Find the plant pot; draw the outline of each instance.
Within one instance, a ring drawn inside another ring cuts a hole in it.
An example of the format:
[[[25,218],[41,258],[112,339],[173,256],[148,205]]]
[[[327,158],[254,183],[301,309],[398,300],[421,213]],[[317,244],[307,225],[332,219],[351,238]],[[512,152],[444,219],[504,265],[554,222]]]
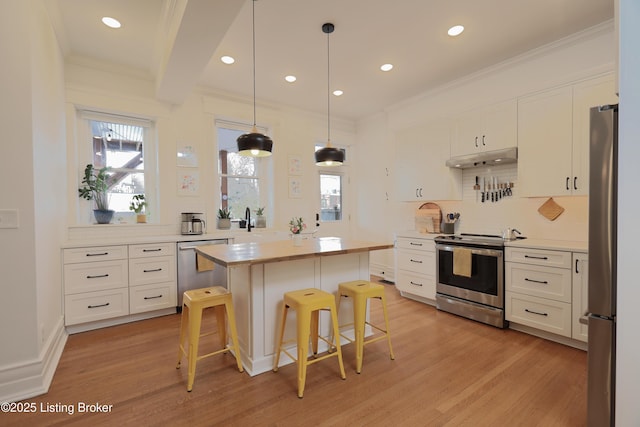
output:
[[[303,241],[302,236],[301,234],[294,234],[292,235],[293,245],[296,246],[302,246]]]
[[[94,216],[98,224],[109,224],[111,221],[115,211],[111,210],[96,210],[98,209],[94,210]]]
[[[264,216],[258,216],[256,217],[255,226],[257,228],[266,228],[266,217]]]
[[[217,223],[217,228],[220,229],[230,229],[231,227],[231,219],[227,218],[218,218]]]
[[[137,214],[136,217],[136,222],[139,223],[145,223],[147,222],[147,218],[146,214]]]

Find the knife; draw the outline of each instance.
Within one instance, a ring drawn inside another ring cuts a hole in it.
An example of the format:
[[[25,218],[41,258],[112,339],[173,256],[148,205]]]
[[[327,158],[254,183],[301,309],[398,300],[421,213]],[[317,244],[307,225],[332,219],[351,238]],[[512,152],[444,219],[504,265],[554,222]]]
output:
[[[483,184],[481,194],[481,202],[484,203],[485,201],[485,200],[486,182],[484,177],[482,178]]]
[[[495,183],[495,177],[492,176],[491,179],[491,183],[490,187],[492,191],[491,192],[491,201],[494,202],[495,202],[495,186],[494,181]]]

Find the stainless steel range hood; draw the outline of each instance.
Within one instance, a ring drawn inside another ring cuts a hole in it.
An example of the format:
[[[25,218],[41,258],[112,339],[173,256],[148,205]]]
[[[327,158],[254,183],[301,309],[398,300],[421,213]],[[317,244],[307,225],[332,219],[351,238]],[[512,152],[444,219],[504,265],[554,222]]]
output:
[[[517,162],[517,147],[510,148],[492,151],[488,151],[475,154],[453,157],[446,161],[446,166],[450,167],[463,169],[470,168],[506,164]]]

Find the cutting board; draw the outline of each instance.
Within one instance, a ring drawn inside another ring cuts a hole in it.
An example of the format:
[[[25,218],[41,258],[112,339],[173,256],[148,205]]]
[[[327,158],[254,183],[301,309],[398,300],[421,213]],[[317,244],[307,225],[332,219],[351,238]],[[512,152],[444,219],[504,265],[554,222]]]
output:
[[[415,219],[415,224],[416,230],[422,233],[441,233],[442,213],[440,207],[435,203],[429,202],[421,205],[416,212]]]
[[[544,204],[539,207],[538,212],[543,216],[551,221],[553,221],[564,212],[564,208],[557,204],[553,199],[554,198],[549,198]]]

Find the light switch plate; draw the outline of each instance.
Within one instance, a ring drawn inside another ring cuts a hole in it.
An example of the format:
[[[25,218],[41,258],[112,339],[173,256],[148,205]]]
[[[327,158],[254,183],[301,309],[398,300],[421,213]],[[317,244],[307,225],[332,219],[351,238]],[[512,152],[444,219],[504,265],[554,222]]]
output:
[[[4,210],[0,210],[0,228],[18,228],[18,209],[6,209]]]

